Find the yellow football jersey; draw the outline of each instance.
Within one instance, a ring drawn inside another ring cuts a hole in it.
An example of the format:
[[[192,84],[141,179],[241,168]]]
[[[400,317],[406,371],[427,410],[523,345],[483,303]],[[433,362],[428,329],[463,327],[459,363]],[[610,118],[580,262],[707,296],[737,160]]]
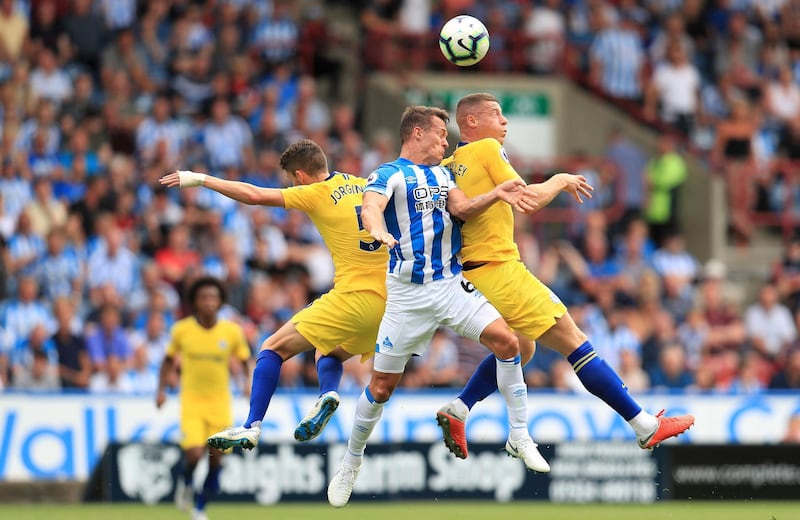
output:
[[[230,358],[234,357],[240,360],[246,360],[251,357],[251,351],[240,326],[228,320],[219,320],[214,327],[207,329],[201,326],[194,317],[187,317],[175,323],[171,331],[171,339],[166,352],[170,356],[181,354],[181,367],[180,386],[182,395],[220,399],[230,399]]]
[[[486,193],[501,183],[520,177],[509,162],[506,154],[499,142],[491,137],[477,141],[459,145],[451,156],[446,159],[440,164],[449,168],[453,174],[457,185],[469,199]],[[498,202],[479,215],[462,224],[462,233],[463,245],[461,254],[463,262],[477,262],[519,260],[520,256],[514,237],[514,216],[511,206],[502,202]]]
[[[367,180],[342,173],[335,173],[324,181],[306,185],[292,187],[281,190],[284,200],[284,204],[287,209],[298,209],[308,214],[318,229],[332,256],[335,271],[334,284],[338,291],[345,292],[364,290],[372,290],[386,298],[385,282],[388,259],[388,250],[379,242],[374,240],[363,227],[361,217],[362,195]]]

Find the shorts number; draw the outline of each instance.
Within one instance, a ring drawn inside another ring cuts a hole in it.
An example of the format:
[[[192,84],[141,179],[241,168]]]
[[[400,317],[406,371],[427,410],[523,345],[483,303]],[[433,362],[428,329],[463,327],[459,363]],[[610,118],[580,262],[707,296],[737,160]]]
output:
[[[377,240],[371,242],[359,241],[359,248],[365,251],[375,251],[381,248],[382,243]],[[359,206],[355,206],[355,210],[357,219],[357,223],[359,231],[363,231],[365,229],[362,221],[361,214],[362,206],[358,205]]]
[[[473,293],[476,289],[472,283],[466,280],[461,280],[461,285],[464,291],[468,293]]]

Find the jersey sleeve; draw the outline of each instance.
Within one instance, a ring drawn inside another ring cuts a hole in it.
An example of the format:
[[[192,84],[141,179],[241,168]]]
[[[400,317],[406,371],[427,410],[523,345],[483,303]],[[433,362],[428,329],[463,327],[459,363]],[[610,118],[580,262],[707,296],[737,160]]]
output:
[[[373,172],[367,179],[367,183],[363,191],[371,191],[379,193],[389,198],[391,198],[396,184],[397,176],[400,175],[400,170],[394,167],[387,165],[383,165]]]
[[[286,209],[297,209],[308,213],[318,206],[326,195],[324,191],[326,187],[324,183],[312,183],[314,184],[297,186],[281,189],[284,201],[284,205]]]
[[[169,342],[166,348],[165,355],[172,357],[180,353],[180,339],[182,327],[179,321],[171,329]]]
[[[240,360],[245,361],[251,357],[252,353],[249,345],[245,337],[243,329],[238,325],[234,323],[231,323],[234,345],[232,352],[235,357]]]
[[[496,186],[504,182],[520,178],[518,174],[511,164],[505,151],[501,144],[496,139],[485,139],[480,143],[484,148],[481,152],[481,156],[486,160],[486,169]]]

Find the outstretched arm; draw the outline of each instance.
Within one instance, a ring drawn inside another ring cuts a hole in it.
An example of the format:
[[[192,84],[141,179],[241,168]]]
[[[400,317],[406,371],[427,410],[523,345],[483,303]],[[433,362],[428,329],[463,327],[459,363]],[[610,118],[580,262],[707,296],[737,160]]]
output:
[[[593,186],[589,185],[585,177],[581,175],[575,175],[567,173],[560,173],[553,176],[546,181],[542,183],[528,185],[527,189],[536,193],[537,207],[534,212],[547,206],[561,191],[570,193],[578,203],[583,203],[583,197],[590,198],[592,197]]]
[[[159,179],[161,184],[170,187],[178,187],[182,188],[203,186],[235,200],[246,204],[279,207],[285,207],[283,196],[279,189],[259,187],[245,182],[227,180],[201,173],[178,170]]]
[[[383,214],[389,200],[385,195],[372,191],[365,191],[363,194],[361,217],[364,228],[375,239],[386,245],[390,249],[397,244],[397,240],[387,231]]]
[[[538,206],[537,194],[531,190],[525,189],[525,182],[518,178],[499,184],[489,192],[469,199],[461,189],[451,189],[448,194],[447,209],[451,214],[462,221],[466,221],[484,211],[497,202],[501,200],[511,205],[516,210],[524,213],[534,211]]]

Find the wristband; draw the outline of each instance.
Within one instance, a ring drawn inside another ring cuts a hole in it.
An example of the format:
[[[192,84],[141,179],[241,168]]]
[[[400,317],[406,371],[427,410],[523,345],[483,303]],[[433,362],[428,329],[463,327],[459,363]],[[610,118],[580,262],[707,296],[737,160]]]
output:
[[[203,185],[206,177],[206,174],[196,172],[188,170],[178,171],[180,184],[180,188],[189,187],[195,187]]]

